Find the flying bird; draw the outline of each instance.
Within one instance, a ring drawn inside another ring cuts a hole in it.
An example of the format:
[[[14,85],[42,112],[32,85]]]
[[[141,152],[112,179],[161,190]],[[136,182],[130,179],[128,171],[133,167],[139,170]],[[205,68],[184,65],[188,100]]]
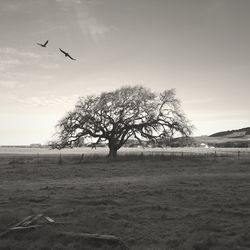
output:
[[[38,43],[36,44],[39,45],[40,45],[40,46],[45,48],[47,46],[48,42],[48,39],[44,44]]]
[[[72,60],[77,60],[73,58],[69,55],[70,54],[64,51],[60,48],[58,49],[66,56],[64,57],[68,57]]]

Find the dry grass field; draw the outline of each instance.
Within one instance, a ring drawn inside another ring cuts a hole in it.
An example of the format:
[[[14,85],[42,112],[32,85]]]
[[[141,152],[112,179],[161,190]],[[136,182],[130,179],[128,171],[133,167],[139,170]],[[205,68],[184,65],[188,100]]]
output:
[[[250,158],[226,157],[188,156],[180,157],[171,156],[139,157],[121,157],[114,161],[109,161],[104,158],[92,158],[79,164],[79,156],[72,157],[64,155],[62,164],[57,164],[58,160],[42,156],[21,155],[14,157],[10,154],[0,155],[0,232],[29,215],[41,213],[49,216],[61,224],[44,225],[44,227],[27,231],[12,232],[5,236],[0,238],[0,249],[14,250],[19,249],[44,249],[62,250],[83,249],[123,249],[118,245],[92,240],[85,240],[80,237],[72,237],[62,236],[58,232],[80,232],[117,235],[131,250],[175,249],[182,250],[203,250],[250,249]]]

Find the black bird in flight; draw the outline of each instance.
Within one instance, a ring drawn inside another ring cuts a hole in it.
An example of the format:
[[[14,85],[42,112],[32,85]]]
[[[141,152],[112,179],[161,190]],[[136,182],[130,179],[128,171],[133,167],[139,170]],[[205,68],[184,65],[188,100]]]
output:
[[[45,48],[47,46],[48,42],[48,39],[44,44],[38,43],[36,44],[39,45],[40,45],[40,46]]]
[[[72,60],[77,60],[73,58],[69,55],[70,54],[66,52],[59,48],[59,50],[66,56],[64,57],[68,57]]]

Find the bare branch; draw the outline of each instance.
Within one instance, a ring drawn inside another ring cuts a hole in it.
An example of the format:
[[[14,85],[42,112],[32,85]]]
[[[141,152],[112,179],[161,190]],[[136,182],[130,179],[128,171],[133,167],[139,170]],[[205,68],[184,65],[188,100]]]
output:
[[[176,132],[184,136],[189,136],[192,131],[192,127],[182,111],[180,107],[180,101],[176,98],[175,89],[165,90],[158,96],[150,90],[140,86],[130,87],[126,86],[111,92],[104,92],[98,96],[89,96],[80,98],[75,107],[74,111],[69,113],[59,122],[57,126],[59,130],[58,139],[53,145],[58,148],[81,145],[81,140],[96,139],[96,144],[107,140],[110,150],[115,152],[126,143],[129,138],[134,137],[142,146],[142,138],[149,140],[161,140],[165,138],[172,138]]]

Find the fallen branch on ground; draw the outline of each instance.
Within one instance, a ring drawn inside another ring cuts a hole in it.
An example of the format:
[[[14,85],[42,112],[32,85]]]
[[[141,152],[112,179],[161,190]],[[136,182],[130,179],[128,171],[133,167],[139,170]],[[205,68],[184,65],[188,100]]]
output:
[[[88,239],[93,240],[99,240],[108,242],[116,244],[121,246],[123,250],[129,249],[121,239],[113,235],[108,235],[96,234],[84,233],[66,232],[59,232],[59,235],[63,236],[67,236],[77,238],[82,238],[88,240]]]
[[[42,214],[40,214],[33,216],[29,216],[20,221],[9,228],[5,231],[1,233],[0,234],[0,238],[5,236],[11,232],[14,231],[25,231],[27,230],[39,228],[43,226],[45,224],[38,224],[38,221],[43,218],[47,223],[52,224],[66,224],[63,222],[55,222],[55,220],[49,217]],[[94,233],[96,234],[85,233],[65,232],[58,232],[60,233],[56,233],[60,236],[78,238],[88,240],[94,240],[103,241],[117,245],[119,245],[123,250],[127,250],[128,248],[122,240],[117,237],[113,235],[105,235]]]
[[[34,228],[42,227],[42,225],[40,224],[34,224],[35,222],[37,223],[39,219],[43,218],[49,223],[55,223],[55,221],[51,218],[42,214],[37,214],[39,215],[32,216],[28,216],[19,222],[13,225],[5,231],[1,233],[0,234],[0,238],[5,236],[12,231],[21,230],[19,231],[23,230],[36,229]]]

